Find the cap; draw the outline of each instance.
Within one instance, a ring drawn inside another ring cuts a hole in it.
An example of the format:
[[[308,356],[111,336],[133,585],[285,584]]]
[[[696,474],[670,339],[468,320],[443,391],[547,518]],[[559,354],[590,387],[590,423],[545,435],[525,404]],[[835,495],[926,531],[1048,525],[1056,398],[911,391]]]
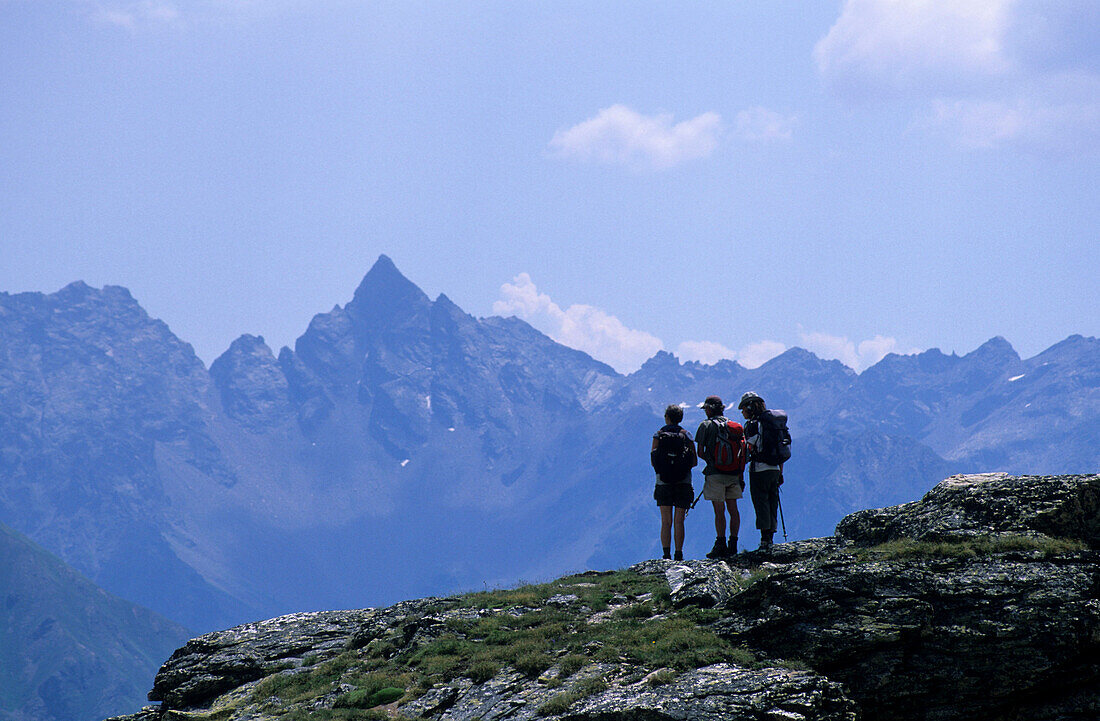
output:
[[[697,408],[714,407],[724,408],[724,404],[721,398],[717,396],[708,396],[704,402],[699,404]]]
[[[738,405],[738,409],[742,409],[751,402],[756,401],[764,401],[757,393],[750,391],[743,394]]]

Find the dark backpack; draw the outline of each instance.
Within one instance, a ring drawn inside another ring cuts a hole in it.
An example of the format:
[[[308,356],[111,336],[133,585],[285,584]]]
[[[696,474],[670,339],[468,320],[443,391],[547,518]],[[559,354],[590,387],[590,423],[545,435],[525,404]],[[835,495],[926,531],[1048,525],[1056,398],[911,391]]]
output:
[[[746,447],[743,427],[737,422],[727,419],[724,423],[716,422],[717,432],[713,448],[711,452],[712,457],[710,461],[713,468],[723,474],[739,475],[743,473],[746,457]]]
[[[760,440],[758,443],[759,449],[753,453],[753,460],[770,465],[780,466],[791,457],[791,437],[787,425],[787,416],[783,410],[766,410],[758,416]]]
[[[691,468],[696,465],[695,456],[686,432],[682,430],[676,432],[663,430],[657,433],[657,447],[651,451],[651,464],[664,483],[678,483],[683,482],[689,478]]]

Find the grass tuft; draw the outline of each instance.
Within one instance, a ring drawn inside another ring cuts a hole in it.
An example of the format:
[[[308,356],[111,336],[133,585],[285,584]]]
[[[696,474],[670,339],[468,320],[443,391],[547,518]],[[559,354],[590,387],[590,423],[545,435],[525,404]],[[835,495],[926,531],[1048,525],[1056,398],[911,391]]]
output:
[[[891,560],[901,560],[917,558],[941,558],[970,559],[1012,552],[1040,552],[1045,558],[1086,550],[1087,545],[1078,540],[1011,534],[983,536],[967,540],[934,542],[899,539],[861,550],[860,555],[867,558]]]

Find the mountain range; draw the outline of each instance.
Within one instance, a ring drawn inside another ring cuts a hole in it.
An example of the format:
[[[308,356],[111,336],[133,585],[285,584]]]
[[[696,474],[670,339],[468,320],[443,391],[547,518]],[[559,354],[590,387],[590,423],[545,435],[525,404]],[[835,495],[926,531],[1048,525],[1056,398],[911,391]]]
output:
[[[1027,360],[1000,337],[961,357],[939,352],[889,356],[862,373],[795,348],[752,370],[727,360],[708,366],[661,353],[625,377],[581,352],[559,345],[518,318],[474,318],[443,295],[431,300],[382,255],[346,304],[316,316],[294,346],[275,353],[260,336],[242,335],[209,368],[164,323],[149,316],[124,288],[73,283],[56,293],[0,294],[0,520],[40,544],[104,589],[201,632],[293,611],[375,606],[407,598],[543,578],[590,567],[617,568],[652,556],[659,549],[647,450],[667,403],[689,403],[684,424],[691,432],[703,416],[693,406],[714,392],[730,400],[751,389],[789,414],[794,443],[783,498],[785,528],[791,539],[829,534],[839,518],[854,510],[913,500],[950,473],[1000,471],[1019,474],[1095,472],[1100,460],[1100,341],[1076,335]],[[710,511],[700,506],[689,517],[687,554],[699,557],[711,543]],[[742,544],[754,547],[751,504],[743,503]]]
[[[19,533],[0,524],[0,721],[91,721],[141,706],[154,676],[166,655],[192,635],[189,631],[152,612],[107,593]]]

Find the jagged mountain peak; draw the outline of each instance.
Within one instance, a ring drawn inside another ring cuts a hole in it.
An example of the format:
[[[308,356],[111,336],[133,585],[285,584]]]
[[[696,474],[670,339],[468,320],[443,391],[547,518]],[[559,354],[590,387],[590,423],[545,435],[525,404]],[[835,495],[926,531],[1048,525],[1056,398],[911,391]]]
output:
[[[973,360],[1006,361],[1020,361],[1019,356],[1011,344],[1003,336],[995,336],[964,357]]]
[[[662,369],[669,368],[675,369],[681,366],[680,360],[671,352],[664,350],[660,350],[643,364],[636,373],[651,372]]]
[[[1047,360],[1064,356],[1072,356],[1083,353],[1093,353],[1100,352],[1100,338],[1075,334],[1048,348],[1038,355],[1034,360]]]
[[[77,280],[68,284],[60,289],[59,293],[72,294],[83,294],[95,290],[83,280]]]
[[[211,373],[217,377],[215,369],[234,358],[253,356],[260,356],[266,358],[274,359],[274,354],[272,350],[266,343],[262,335],[242,334],[230,344],[229,348],[211,364]]]
[[[361,318],[373,316],[378,314],[402,311],[406,314],[411,311],[426,310],[431,304],[429,297],[416,285],[401,273],[391,259],[385,255],[381,255],[364,277],[355,292],[352,300],[345,309],[354,316]]]
[[[469,315],[459,306],[444,293],[440,293],[433,303],[433,307],[437,310],[446,310],[449,312],[457,312],[465,315]]]
[[[48,301],[70,306],[78,306],[90,303],[94,305],[99,304],[116,307],[124,307],[128,310],[139,312],[143,317],[147,314],[127,288],[115,285],[106,285],[101,288],[92,287],[81,279],[68,284],[53,294],[43,296],[37,293],[23,295],[43,297]]]
[[[808,350],[798,347],[793,347],[774,357],[762,365],[760,369],[770,373],[777,370],[798,368],[806,369],[839,371],[845,375],[856,375],[855,371],[837,360],[825,360]]]

